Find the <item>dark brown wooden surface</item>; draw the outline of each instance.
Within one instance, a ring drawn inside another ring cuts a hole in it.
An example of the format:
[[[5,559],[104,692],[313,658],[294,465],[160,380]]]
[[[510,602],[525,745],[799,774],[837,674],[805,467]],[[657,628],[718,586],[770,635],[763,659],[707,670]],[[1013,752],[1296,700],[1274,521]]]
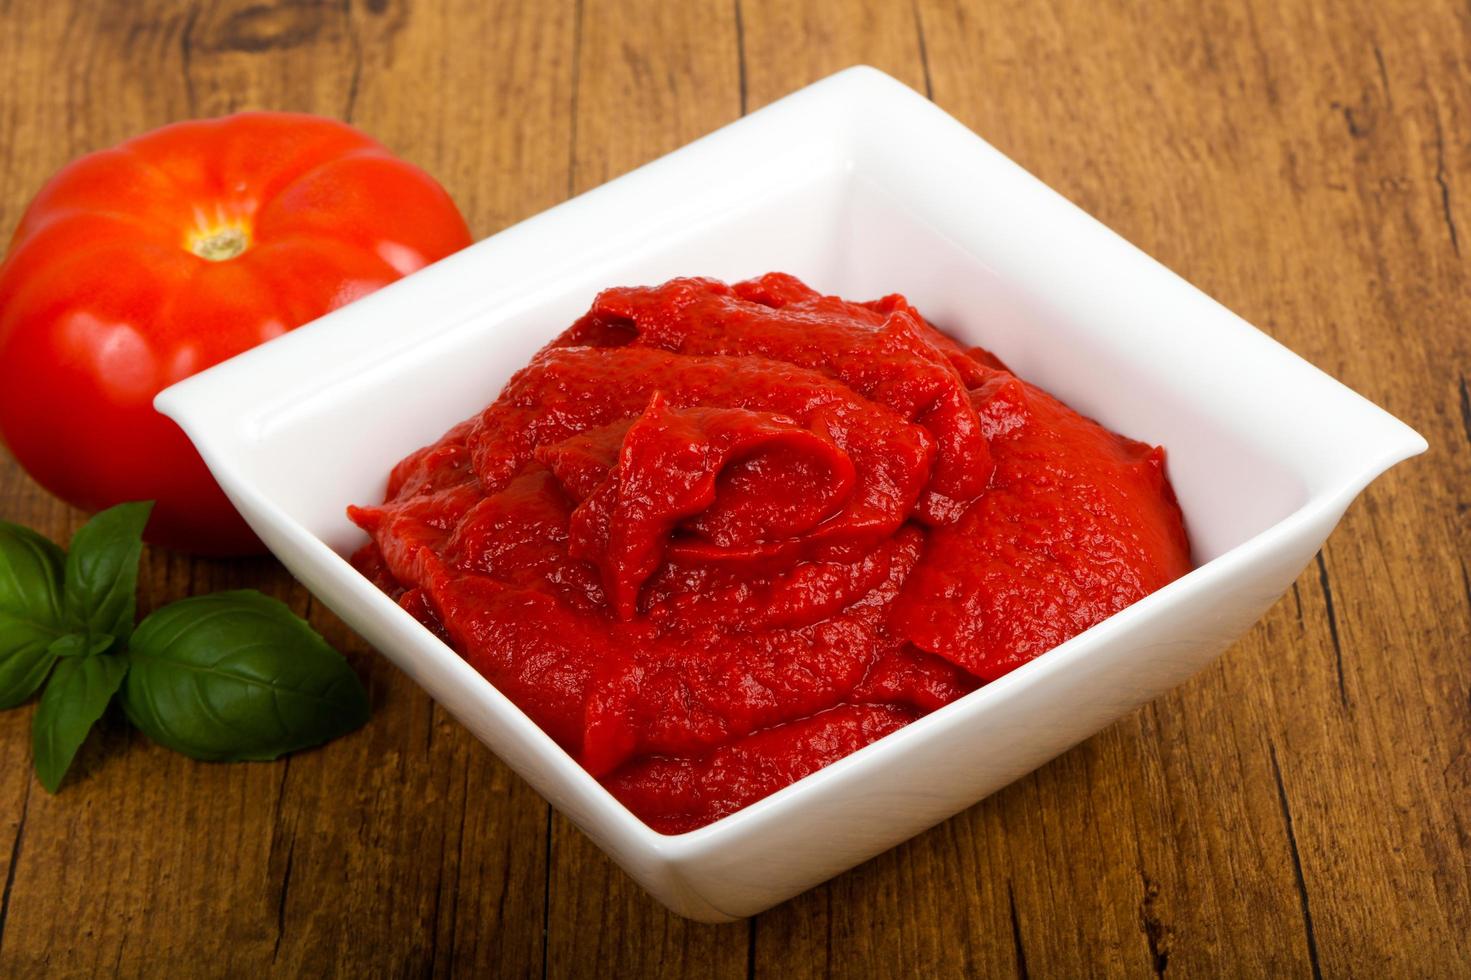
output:
[[[919,89],[1043,179],[1281,341],[1421,430],[1433,449],[1372,485],[1287,597],[1214,667],[1041,770],[917,839],[748,923],[703,927],[669,916],[468,734],[267,560],[206,563],[155,551],[144,558],[144,608],[208,588],[254,586],[286,599],[344,649],[369,680],[376,716],[354,736],[276,764],[196,765],[110,722],[85,747],[62,793],[48,796],[29,773],[30,707],[0,716],[0,975],[576,975],[1471,976],[1471,361],[1471,9],[1447,0],[1234,0],[1228,3],[682,0],[220,2],[0,0],[0,228],[10,229],[41,180],[71,157],[171,120],[253,107],[309,110],[350,119],[442,178],[481,237],[589,188],[845,65],[870,62]],[[0,515],[65,539],[81,520],[0,456]]]

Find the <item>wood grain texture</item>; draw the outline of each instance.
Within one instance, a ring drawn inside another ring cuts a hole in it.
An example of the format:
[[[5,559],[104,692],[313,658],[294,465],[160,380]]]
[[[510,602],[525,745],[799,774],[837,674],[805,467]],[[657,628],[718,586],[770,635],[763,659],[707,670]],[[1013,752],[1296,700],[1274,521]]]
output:
[[[1447,0],[1197,4],[836,0],[608,0],[419,4],[391,0],[86,3],[82,0],[0,0],[0,228],[9,229],[44,178],[72,156],[174,119],[251,107],[301,109],[350,119],[441,178],[482,236],[596,185],[849,63],[871,62],[925,93],[1043,179],[1279,340],[1420,429],[1433,450],[1374,483],[1285,599],[1226,656],[1189,683],[944,825],[750,922],[710,928],[670,917],[450,718],[268,561],[206,562],[154,551],[144,559],[144,609],[205,589],[258,586],[311,618],[368,679],[375,719],[355,735],[275,765],[200,765],[170,754],[111,720],[87,743],[62,794],[48,796],[29,774],[29,708],[0,714],[0,976],[306,975],[1031,976],[1447,976],[1471,974],[1471,361],[1471,10]],[[0,456],[0,514],[65,540],[81,521]]]

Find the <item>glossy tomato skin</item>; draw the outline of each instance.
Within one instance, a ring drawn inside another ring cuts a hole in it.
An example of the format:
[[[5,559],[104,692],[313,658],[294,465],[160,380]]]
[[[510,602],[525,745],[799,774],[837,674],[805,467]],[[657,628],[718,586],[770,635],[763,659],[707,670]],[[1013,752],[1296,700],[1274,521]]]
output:
[[[0,270],[0,436],[23,467],[46,489],[74,505],[93,511],[125,500],[157,500],[147,537],[156,544],[202,554],[240,554],[262,549],[177,425],[151,407],[158,390],[313,319],[470,244],[470,232],[451,199],[433,178],[346,124],[318,117],[280,113],[245,113],[224,118],[177,123],[81,158],[61,170],[43,187],[22,218]]]

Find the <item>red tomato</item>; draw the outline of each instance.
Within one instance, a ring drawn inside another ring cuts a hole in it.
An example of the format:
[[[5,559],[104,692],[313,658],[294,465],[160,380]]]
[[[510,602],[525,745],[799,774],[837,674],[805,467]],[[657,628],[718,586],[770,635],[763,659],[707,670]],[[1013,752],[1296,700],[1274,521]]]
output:
[[[22,218],[0,271],[0,435],[23,467],[51,493],[90,511],[128,500],[156,499],[148,540],[190,552],[224,554],[258,551],[261,546],[230,504],[180,429],[151,406],[160,389],[328,312],[470,244],[469,230],[450,198],[434,179],[346,124],[302,114],[246,113],[224,118],[176,123],[72,162],[45,184]]]

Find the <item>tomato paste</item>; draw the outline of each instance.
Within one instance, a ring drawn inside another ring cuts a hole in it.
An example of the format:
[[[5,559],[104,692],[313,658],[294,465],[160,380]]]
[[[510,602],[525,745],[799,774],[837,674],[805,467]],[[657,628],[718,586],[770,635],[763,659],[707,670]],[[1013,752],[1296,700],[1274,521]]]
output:
[[[1117,436],[1015,376],[990,353],[956,344],[897,295],[862,304],[820,295],[789,275],[775,273],[732,286],[706,279],[678,279],[654,288],[614,288],[513,378],[490,406],[393,468],[383,505],[349,510],[372,540],[355,556],[356,565],[463,656],[650,826],[668,833],[687,831],[733,812],[999,677],[1185,573],[1191,566],[1181,514],[1165,474],[1163,450]]]

